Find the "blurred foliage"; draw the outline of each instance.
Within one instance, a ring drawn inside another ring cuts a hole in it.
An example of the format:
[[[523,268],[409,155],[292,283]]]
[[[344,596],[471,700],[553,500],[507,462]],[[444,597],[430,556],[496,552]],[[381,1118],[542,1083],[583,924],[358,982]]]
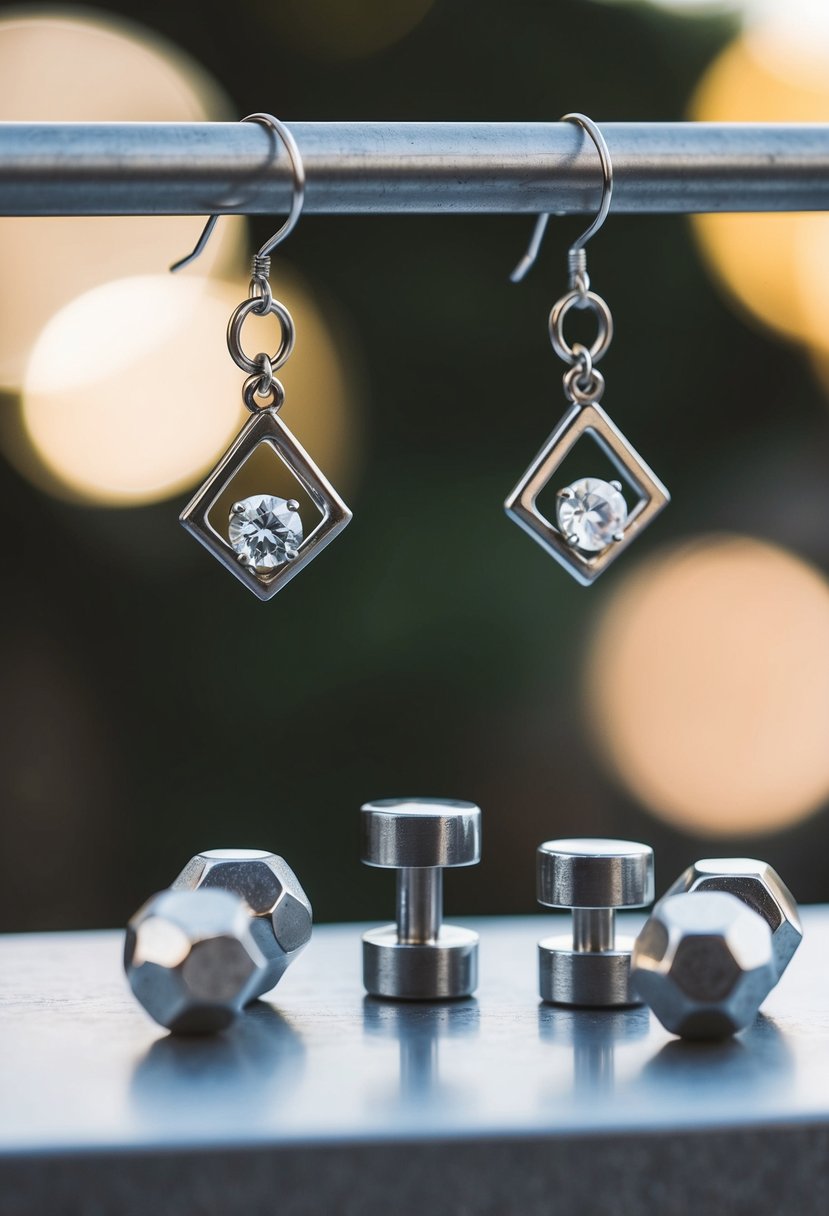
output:
[[[382,877],[365,873],[357,860],[357,808],[365,798],[427,793],[476,799],[486,812],[484,862],[451,882],[447,898],[454,913],[529,912],[534,906],[534,846],[560,834],[605,834],[647,839],[656,846],[661,887],[706,846],[651,819],[616,789],[598,763],[581,713],[580,670],[586,635],[620,576],[660,544],[707,528],[735,527],[772,537],[829,566],[826,530],[807,536],[766,507],[763,491],[785,457],[786,477],[805,477],[826,516],[829,431],[818,391],[798,356],[735,319],[711,288],[681,218],[613,217],[592,249],[591,274],[617,319],[616,341],[605,363],[608,409],[672,490],[675,502],[631,552],[590,592],[580,588],[505,518],[501,502],[562,412],[561,370],[546,338],[547,312],[565,285],[565,250],[580,221],[553,221],[538,268],[517,288],[507,278],[529,235],[530,217],[305,217],[285,255],[347,317],[363,370],[363,481],[350,497],[355,519],[347,532],[270,605],[258,604],[178,527],[176,501],[129,511],[85,510],[47,499],[5,467],[0,476],[0,509],[11,526],[0,618],[5,686],[0,754],[3,842],[0,852],[0,927],[11,929],[117,924],[200,848],[237,844],[272,848],[288,857],[310,893],[318,919],[377,918],[391,911]],[[406,36],[370,56],[336,60],[291,34],[294,4],[207,0],[198,6],[124,0],[105,8],[147,24],[203,62],[243,114],[268,108],[288,120],[552,120],[567,109],[584,109],[598,120],[676,120],[703,68],[731,32],[724,20],[680,21],[648,9],[559,1],[438,0]],[[804,899],[826,898],[823,816],[779,838],[716,845],[767,855]],[[254,240],[272,231],[264,218],[254,224]]]

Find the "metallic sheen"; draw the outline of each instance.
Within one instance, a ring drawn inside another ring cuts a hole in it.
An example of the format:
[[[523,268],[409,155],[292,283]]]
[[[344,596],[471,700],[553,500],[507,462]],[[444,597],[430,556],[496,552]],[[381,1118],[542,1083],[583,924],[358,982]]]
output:
[[[397,923],[373,930],[363,936],[363,980],[370,995],[400,999],[448,999],[471,995],[477,984],[477,933],[442,923],[442,870],[446,867],[469,866],[480,860],[480,809],[473,803],[454,800],[423,798],[378,800],[364,804],[361,810],[362,862],[375,867],[397,869]]]
[[[573,909],[572,936],[544,938],[538,945],[539,991],[543,1001],[565,1005],[595,1007],[620,1007],[641,1003],[629,984],[630,960],[633,944],[630,938],[616,938],[615,909],[625,907],[640,907],[652,902],[654,893],[653,852],[647,845],[627,841],[597,838],[573,838],[544,842],[537,850],[537,899],[544,906]]]
[[[289,966],[310,941],[312,930],[312,907],[294,872],[283,858],[267,851],[242,848],[223,848],[204,851],[191,859],[171,885],[172,891],[219,890],[228,892],[242,900],[251,918],[251,930],[262,954],[262,964],[250,988],[249,1001],[261,996],[275,987]]]
[[[289,122],[307,172],[304,213],[470,212],[592,214],[600,207],[602,174],[594,146],[574,123],[411,123],[349,122]],[[253,123],[0,123],[0,215],[221,214],[286,214],[295,195],[289,155],[266,128]],[[825,124],[601,123],[614,168],[613,214],[829,210],[829,127]]]
[[[199,890],[164,891],[150,898],[129,921],[124,951],[124,968],[134,995],[154,1020],[177,1034],[210,1033],[228,1028],[251,998],[257,980],[267,963],[255,939],[248,911],[242,900],[224,890]]]
[[[778,980],[770,928],[764,918],[737,897],[719,890],[680,893],[660,900],[636,940],[632,960],[631,980],[633,987],[668,1031],[685,1038],[716,1039],[734,1034],[749,1026]]]
[[[587,586],[593,583],[671,500],[667,489],[601,407],[596,403],[571,405],[504,503],[506,514],[580,583]],[[584,553],[573,547],[559,530],[540,510],[537,500],[577,443],[588,435],[612,463],[623,479],[637,491],[638,500],[630,510],[618,540],[596,553]]]
[[[740,899],[765,919],[771,930],[778,976],[782,975],[802,940],[802,930],[796,901],[775,870],[767,863],[757,859],[739,857],[735,858],[708,858],[697,861],[685,871],[666,892],[666,897],[685,891],[719,890],[729,893]]]
[[[180,522],[215,558],[250,589],[261,600],[269,600],[332,540],[352,520],[351,512],[296,438],[280,419],[275,408],[265,408],[255,412],[180,515]],[[314,526],[304,528],[305,535],[294,559],[269,571],[254,570],[242,563],[226,537],[217,530],[209,516],[218,499],[233,481],[240,468],[261,444],[267,444],[307,493],[321,516]]]
[[[826,1216],[829,1182],[829,907],[803,907],[804,942],[756,1020],[734,1041],[686,1044],[669,1035],[646,1008],[583,1011],[538,1002],[532,956],[537,938],[567,930],[562,914],[465,920],[482,938],[481,978],[474,1000],[434,1003],[377,1001],[363,994],[358,941],[368,925],[326,924],[315,928],[313,944],[279,984],[279,1011],[259,1001],[225,1035],[189,1042],[155,1027],[131,997],[118,967],[123,934],[102,932],[0,934],[0,1208],[18,1216],[453,1216]],[[621,913],[619,933],[637,933],[637,914]]]

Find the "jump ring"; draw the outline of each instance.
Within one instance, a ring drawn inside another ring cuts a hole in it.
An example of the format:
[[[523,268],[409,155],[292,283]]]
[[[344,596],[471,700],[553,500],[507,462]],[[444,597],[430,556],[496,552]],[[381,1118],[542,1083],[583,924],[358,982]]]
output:
[[[251,297],[239,304],[232,314],[228,324],[227,341],[229,351],[236,364],[249,375],[261,375],[261,370],[255,361],[247,356],[241,346],[241,330],[244,322],[248,315],[253,312],[259,315],[273,314],[280,320],[281,336],[280,344],[274,355],[269,356],[272,371],[279,369],[286,361],[293,350],[295,338],[295,330],[293,320],[287,308],[272,297],[269,306],[265,309],[261,309],[262,298],[258,297]]]
[[[570,364],[576,362],[575,348],[566,341],[563,332],[564,319],[573,307],[588,308],[594,313],[597,319],[598,332],[593,344],[588,348],[593,363],[597,363],[603,356],[609,347],[613,336],[613,322],[609,307],[602,297],[591,291],[583,294],[574,289],[559,299],[552,308],[549,319],[549,332],[552,345],[556,353],[561,359]]]
[[[569,400],[581,405],[596,403],[601,399],[605,386],[605,380],[603,376],[597,369],[593,368],[586,383],[584,382],[581,369],[578,365],[573,365],[564,375],[563,380],[565,392]]]
[[[578,378],[582,385],[589,381],[593,373],[593,361],[589,349],[579,343],[574,343],[572,347],[576,362],[574,366],[578,367],[580,374]]]
[[[255,362],[260,370],[260,374],[257,387],[256,392],[259,397],[263,397],[268,396],[274,381],[273,367],[267,354],[261,353],[256,357]]]
[[[272,398],[269,402],[257,401],[258,389],[260,382],[260,377],[252,374],[245,382],[243,388],[243,401],[248,410],[252,413],[257,413],[264,409],[272,409],[277,412],[284,402],[285,390],[280,380],[274,377],[269,389],[269,394]]]
[[[257,300],[260,307],[254,311],[259,315],[267,315],[273,302],[273,298],[271,286],[269,280],[262,276],[255,276],[251,278],[249,285],[249,296]]]

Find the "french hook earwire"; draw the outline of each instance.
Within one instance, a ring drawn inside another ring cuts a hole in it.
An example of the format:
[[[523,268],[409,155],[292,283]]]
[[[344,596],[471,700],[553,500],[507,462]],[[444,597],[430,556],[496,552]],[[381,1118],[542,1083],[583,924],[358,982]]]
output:
[[[599,209],[593,221],[568,250],[568,265],[570,288],[584,296],[591,286],[587,270],[586,245],[604,224],[611,206],[613,183],[613,170],[611,157],[604,137],[598,126],[586,115],[579,113],[567,113],[560,120],[577,124],[585,131],[595,145],[600,159],[602,174],[602,194]],[[526,253],[510,275],[511,282],[519,282],[524,278],[537,259],[549,219],[550,213],[543,213],[538,216]]]
[[[291,234],[299,219],[304,205],[306,178],[303,160],[295,139],[286,125],[272,115],[265,113],[257,113],[246,116],[242,121],[259,123],[277,136],[287,151],[291,164],[293,183],[293,193],[290,211],[284,222],[273,236],[265,243],[253,257],[251,283],[258,285],[267,298],[270,290],[267,285],[270,269],[270,258],[274,249]],[[217,213],[209,217],[193,250],[183,258],[171,265],[170,271],[175,273],[191,263],[204,251],[219,218]]]

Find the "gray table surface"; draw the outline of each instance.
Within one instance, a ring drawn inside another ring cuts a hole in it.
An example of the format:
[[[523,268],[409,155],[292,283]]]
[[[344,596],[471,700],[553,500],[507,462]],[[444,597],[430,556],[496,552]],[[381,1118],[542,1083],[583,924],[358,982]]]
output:
[[[176,1040],[151,1022],[132,999],[121,971],[122,934],[111,932],[0,937],[0,1214],[244,1213],[467,1216],[551,1213],[799,1213],[829,1213],[829,907],[805,909],[803,946],[754,1025],[738,1038],[718,1045],[686,1045],[666,1034],[645,1009],[597,1013],[542,1006],[537,999],[535,941],[557,927],[555,916],[467,921],[481,933],[481,984],[475,999],[446,1005],[403,1005],[366,999],[360,981],[360,925],[322,926],[267,1003],[258,1003],[231,1032],[210,1040]]]

